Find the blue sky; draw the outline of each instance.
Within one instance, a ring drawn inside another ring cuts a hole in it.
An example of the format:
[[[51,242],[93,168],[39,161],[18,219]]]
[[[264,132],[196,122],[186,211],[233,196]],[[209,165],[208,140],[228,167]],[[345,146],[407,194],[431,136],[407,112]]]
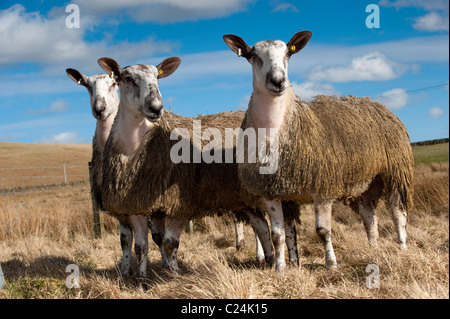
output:
[[[159,81],[165,107],[187,116],[241,109],[245,109],[252,90],[251,67],[245,59],[237,57],[223,42],[222,35],[231,33],[239,35],[251,46],[257,41],[279,39],[287,42],[297,31],[308,30],[313,32],[313,38],[302,51],[291,58],[289,65],[289,77],[295,91],[305,101],[318,94],[368,96],[386,104],[406,124],[413,142],[449,136],[449,0],[353,0],[349,1],[229,0],[76,0],[69,2],[43,0],[17,2],[1,0],[0,8],[0,142],[47,143],[90,143],[95,129],[95,121],[91,114],[87,90],[66,77],[65,68],[72,67],[87,75],[103,73],[96,61],[101,56],[111,56],[123,66],[139,63],[156,65],[169,56],[179,56],[182,60],[180,68],[172,75]],[[66,6],[71,3],[78,5],[80,12],[80,28],[66,28]],[[365,9],[368,4],[378,4],[380,12],[380,28],[369,28],[365,25],[368,14]]]

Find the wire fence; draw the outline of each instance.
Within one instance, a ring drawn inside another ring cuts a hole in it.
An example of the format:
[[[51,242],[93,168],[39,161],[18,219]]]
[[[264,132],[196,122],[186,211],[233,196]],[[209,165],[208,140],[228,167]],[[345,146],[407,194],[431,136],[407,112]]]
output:
[[[16,188],[21,187],[44,185],[49,185],[61,183],[65,183],[83,180],[89,180],[89,165],[79,166],[70,166],[63,163],[59,166],[35,167],[16,167],[0,168],[0,189]]]
[[[91,188],[89,178],[89,166],[72,166],[63,164],[59,166],[35,167],[20,167],[0,168],[0,240],[19,238],[32,235],[50,237],[57,239],[66,236],[74,236],[81,233],[93,236],[102,235],[94,230],[109,231],[118,229],[118,222],[109,216],[103,216],[91,199]]]

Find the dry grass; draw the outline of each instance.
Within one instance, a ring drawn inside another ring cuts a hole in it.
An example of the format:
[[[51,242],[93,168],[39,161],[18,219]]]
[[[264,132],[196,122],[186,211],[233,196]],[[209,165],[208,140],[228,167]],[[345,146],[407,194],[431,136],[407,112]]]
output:
[[[281,275],[272,269],[262,268],[255,263],[254,236],[249,226],[245,228],[246,242],[242,250],[235,251],[234,229],[230,220],[222,218],[207,218],[196,224],[196,231],[192,234],[183,234],[179,251],[180,275],[174,275],[161,268],[159,249],[150,241],[148,276],[149,291],[144,292],[137,290],[134,278],[124,279],[119,275],[121,255],[117,223],[109,219],[110,229],[102,240],[93,238],[89,193],[86,185],[58,188],[46,193],[2,195],[0,206],[0,263],[6,283],[0,294],[1,298],[229,298],[449,298],[449,239],[448,164],[416,167],[415,209],[409,213],[408,234],[408,250],[401,250],[396,243],[396,236],[390,216],[380,204],[380,246],[376,249],[369,248],[360,218],[345,206],[339,205],[334,206],[333,240],[339,266],[335,271],[324,268],[324,254],[322,245],[315,233],[313,210],[309,207],[303,207],[301,219],[303,223],[298,228],[301,268],[289,268]],[[80,266],[80,289],[67,289],[64,284],[68,274],[64,271],[69,263]],[[370,264],[378,265],[380,274],[380,288],[368,288],[365,283],[369,274],[365,268]]]

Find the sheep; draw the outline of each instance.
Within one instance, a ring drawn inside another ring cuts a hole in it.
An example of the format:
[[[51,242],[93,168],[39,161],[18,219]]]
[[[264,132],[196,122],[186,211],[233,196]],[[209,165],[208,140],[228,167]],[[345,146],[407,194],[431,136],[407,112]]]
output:
[[[79,85],[85,86],[89,92],[92,114],[97,121],[96,128],[92,144],[93,149],[91,163],[92,168],[91,185],[91,190],[93,199],[96,203],[97,207],[103,209],[101,195],[102,173],[102,166],[103,151],[117,112],[119,103],[118,87],[115,79],[105,74],[100,74],[89,77],[72,68],[67,68],[66,72],[71,79]],[[121,274],[126,277],[130,274],[131,243],[133,236],[131,228],[132,221],[136,217],[120,216],[119,223],[122,253],[123,257],[122,256]]]
[[[65,70],[67,74],[74,82],[87,88],[90,96],[90,102],[92,114],[97,121],[92,145],[93,149],[91,162],[92,166],[92,173],[93,177],[92,181],[93,198],[97,203],[101,208],[101,198],[99,193],[101,182],[101,162],[103,150],[110,132],[114,119],[117,113],[119,102],[118,89],[116,81],[112,78],[105,74],[100,74],[89,77],[72,68],[69,68]]]
[[[106,144],[103,159],[103,180],[101,196],[105,209],[120,217],[135,217],[136,222],[132,224],[136,236],[135,249],[138,261],[138,278],[145,278],[148,246],[146,217],[150,215],[155,220],[156,228],[165,231],[151,233],[159,237],[155,241],[159,242],[163,261],[171,270],[178,271],[176,256],[181,228],[189,219],[205,216],[213,207],[216,212],[218,207],[223,211],[247,207],[238,200],[237,181],[237,167],[232,165],[211,165],[212,169],[207,169],[207,175],[202,172],[203,165],[181,164],[174,165],[169,156],[170,150],[174,143],[170,138],[172,130],[192,125],[192,118],[185,118],[166,111],[163,118],[161,97],[157,85],[157,79],[169,75],[175,71],[180,61],[178,58],[167,59],[159,66],[138,65],[122,68],[111,58],[100,58],[99,63],[106,72],[116,79],[121,91],[119,111]],[[221,119],[224,123],[231,119],[226,113],[214,118],[207,116],[202,119],[206,122],[217,123],[217,119]],[[270,261],[272,247],[265,247],[266,260]],[[271,244],[268,230],[267,234],[258,232],[258,236],[267,238],[264,242]],[[240,126],[243,116],[243,112],[239,121],[235,126]],[[262,229],[268,229],[266,221]],[[264,219],[258,219],[259,223]]]
[[[86,87],[89,93],[92,113],[97,122],[93,142],[93,150],[91,163],[92,165],[93,178],[91,187],[94,201],[96,201],[98,207],[102,207],[100,192],[101,178],[101,164],[103,149],[110,132],[113,121],[117,112],[119,103],[118,88],[116,81],[108,75],[100,74],[89,77],[72,68],[65,69],[67,74],[76,84]],[[129,260],[130,262],[132,233],[130,219],[123,217],[119,219],[120,227],[120,235],[123,252],[121,272],[126,278],[129,274],[130,269]],[[242,220],[235,220],[236,238],[236,248],[239,250],[243,243],[243,224]],[[156,216],[152,228],[152,237],[156,244],[159,244],[160,230]],[[264,261],[264,255],[261,248],[257,252],[257,259],[260,263]]]
[[[295,95],[287,76],[288,59],[307,44],[313,34],[308,31],[303,31],[295,34],[287,44],[281,41],[261,41],[251,47],[241,38],[235,35],[224,35],[223,39],[230,49],[238,55],[246,58],[253,67],[253,93],[241,128],[266,128],[266,141],[278,147],[272,155],[277,161],[277,170],[272,174],[260,174],[261,162],[251,163],[245,160],[252,154],[244,154],[244,160],[238,164],[238,173],[241,187],[251,198],[258,197],[257,203],[261,204],[270,215],[277,271],[282,271],[285,267],[283,246],[284,242],[283,217],[280,200],[308,201],[308,197],[314,201],[316,220],[316,232],[324,244],[326,266],[335,268],[337,264],[331,241],[331,215],[332,203],[336,200],[342,200],[358,212],[362,218],[370,245],[376,245],[378,237],[376,206],[380,198],[388,201],[392,214],[400,245],[406,248],[406,212],[412,207],[413,187],[413,168],[414,162],[408,133],[402,122],[383,105],[372,101],[368,98],[344,97],[339,99],[321,96],[310,102],[305,102]]]

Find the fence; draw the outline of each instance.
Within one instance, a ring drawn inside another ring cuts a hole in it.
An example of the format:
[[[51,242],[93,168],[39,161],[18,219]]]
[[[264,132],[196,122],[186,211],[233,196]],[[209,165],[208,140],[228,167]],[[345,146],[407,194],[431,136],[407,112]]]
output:
[[[105,218],[91,197],[90,172],[89,166],[71,166],[64,163],[59,166],[37,167],[20,167],[0,168],[0,239],[23,235],[32,232],[38,232],[57,236],[63,233],[73,233],[88,229],[91,234],[93,229],[96,237],[102,236],[107,225],[109,229],[117,228],[117,222],[109,218]]]

